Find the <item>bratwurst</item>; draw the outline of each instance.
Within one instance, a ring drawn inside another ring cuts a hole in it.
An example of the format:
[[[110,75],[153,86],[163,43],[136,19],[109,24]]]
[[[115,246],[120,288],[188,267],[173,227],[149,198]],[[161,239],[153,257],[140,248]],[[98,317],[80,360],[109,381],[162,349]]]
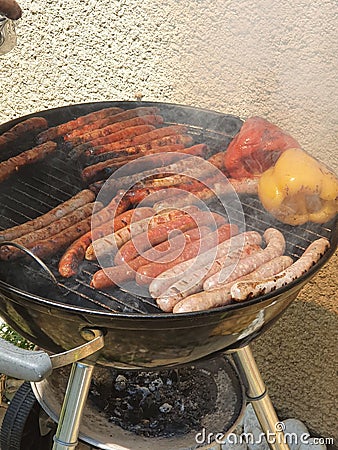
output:
[[[48,212],[34,219],[17,226],[4,230],[0,232],[0,242],[6,241],[10,241],[38,229],[45,227],[50,224],[86,204],[94,201],[95,197],[94,193],[87,189],[85,189],[69,199],[54,208]]]
[[[324,238],[320,238],[309,245],[300,258],[285,270],[270,278],[259,281],[245,281],[234,284],[231,289],[231,296],[236,301],[243,301],[243,300],[265,294],[280,288],[290,283],[304,274],[319,260],[330,246],[330,242]]]
[[[48,127],[48,123],[46,119],[41,117],[33,117],[20,122],[15,125],[6,132],[0,136],[0,152],[6,147],[11,144],[15,144],[17,140],[22,139],[25,135],[29,133],[42,131]]]
[[[31,165],[44,159],[48,155],[52,153],[56,150],[57,146],[56,142],[49,141],[24,152],[23,152],[16,156],[12,157],[5,161],[0,163],[0,182],[2,182],[9,178],[11,175],[18,171],[25,166]]]

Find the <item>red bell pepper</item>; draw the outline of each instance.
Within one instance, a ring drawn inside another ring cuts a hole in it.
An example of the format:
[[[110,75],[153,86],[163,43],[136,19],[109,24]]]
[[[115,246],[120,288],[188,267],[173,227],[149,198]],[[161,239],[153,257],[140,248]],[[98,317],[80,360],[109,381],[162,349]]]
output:
[[[224,164],[227,171],[232,178],[253,178],[258,176],[270,167],[274,165],[282,152],[289,148],[298,148],[300,147],[297,141],[277,126],[260,117],[252,117],[246,120],[238,134],[234,138],[229,145],[224,158]]]

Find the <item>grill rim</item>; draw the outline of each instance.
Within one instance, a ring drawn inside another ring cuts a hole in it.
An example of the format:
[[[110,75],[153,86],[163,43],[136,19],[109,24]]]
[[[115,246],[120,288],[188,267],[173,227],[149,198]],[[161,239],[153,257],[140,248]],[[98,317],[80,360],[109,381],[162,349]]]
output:
[[[252,299],[246,301],[207,310],[180,314],[166,313],[161,312],[152,314],[151,313],[139,314],[140,313],[111,312],[101,311],[69,304],[43,297],[12,286],[4,281],[0,280],[0,287],[2,291],[19,296],[29,301],[45,307],[53,307],[68,312],[76,314],[88,314],[92,316],[98,316],[105,318],[135,319],[141,321],[165,320],[182,319],[216,315],[250,307],[270,299],[276,296],[276,301],[281,301],[285,298],[284,294],[288,294],[298,287],[301,289],[306,283],[311,278],[324,266],[335,252],[338,245],[338,219],[337,215],[331,226],[330,247],[318,262],[299,278],[279,289]],[[244,120],[238,116],[217,111],[181,104],[163,102],[115,101],[104,101],[102,102],[92,102],[76,103],[39,111],[17,118],[0,125],[0,133],[3,133],[16,124],[22,121],[39,115],[44,116],[55,115],[58,111],[62,111],[85,107],[89,108],[86,113],[92,112],[107,107],[117,106],[133,108],[141,106],[150,106],[179,108],[183,108],[187,111],[191,110],[194,113],[207,113],[217,115],[223,118],[228,117],[242,121]],[[73,118],[79,117],[76,114],[72,113]]]

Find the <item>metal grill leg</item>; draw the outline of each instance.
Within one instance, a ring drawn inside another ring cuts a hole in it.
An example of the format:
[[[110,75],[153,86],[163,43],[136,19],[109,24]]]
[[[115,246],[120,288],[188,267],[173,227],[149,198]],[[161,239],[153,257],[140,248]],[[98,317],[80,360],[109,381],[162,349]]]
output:
[[[54,439],[53,450],[72,450],[78,445],[78,437],[81,420],[88,394],[93,371],[95,363],[88,361],[82,361],[80,362],[73,363],[71,373],[69,379],[65,396],[61,411],[57,430]]]
[[[268,443],[271,450],[289,450],[289,447],[286,442],[283,431],[279,425],[279,421],[272,403],[268,394],[267,390],[255,361],[249,345],[231,352],[231,354],[242,377],[244,383],[247,389],[247,399],[251,402],[263,431],[268,439]]]

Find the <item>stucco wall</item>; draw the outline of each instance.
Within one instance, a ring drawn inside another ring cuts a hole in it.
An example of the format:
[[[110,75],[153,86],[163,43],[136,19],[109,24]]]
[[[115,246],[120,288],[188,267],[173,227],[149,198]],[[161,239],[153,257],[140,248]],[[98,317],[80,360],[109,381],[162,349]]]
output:
[[[315,1],[223,0],[160,1],[156,0],[70,0],[66,1],[36,0],[21,0],[25,15],[18,25],[18,47],[0,60],[1,122],[38,110],[71,103],[109,99],[120,100],[134,99],[139,92],[144,99],[175,102],[210,108],[240,116],[261,115],[278,124],[293,134],[305,148],[337,170],[337,59],[338,49],[336,32],[337,5],[334,0]],[[325,279],[317,277],[277,325],[255,345],[255,351],[276,404],[281,411],[305,420],[311,428],[329,435],[338,418],[337,412],[330,408],[330,393],[334,388],[333,372],[337,363],[337,312],[332,297],[336,295],[336,258],[325,268]],[[316,386],[315,395],[309,394],[310,384]],[[283,355],[277,354],[276,347]]]

